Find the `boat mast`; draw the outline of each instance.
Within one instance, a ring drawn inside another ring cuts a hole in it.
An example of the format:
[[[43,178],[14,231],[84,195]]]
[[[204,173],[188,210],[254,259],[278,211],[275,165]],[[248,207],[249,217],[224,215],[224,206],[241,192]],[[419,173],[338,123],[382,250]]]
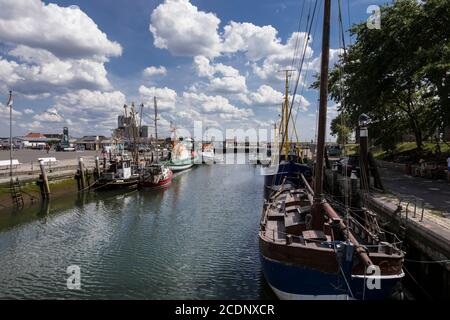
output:
[[[289,79],[290,75],[289,73],[294,71],[296,70],[291,70],[285,69],[287,70],[282,70],[279,72],[285,72],[285,92],[284,101],[282,105],[281,121],[280,128],[280,133],[282,130],[283,134],[283,136],[281,150],[284,148],[285,156],[286,161],[288,159],[289,149],[290,149],[289,144],[289,137],[288,133],[289,127]]]
[[[138,140],[137,137],[137,126],[136,117],[137,111],[136,113],[134,102],[132,102],[132,105],[130,114],[132,125],[133,145],[133,158],[136,164],[137,166],[139,162]]]
[[[155,132],[156,150],[156,161],[158,164],[159,157],[158,140],[157,122],[158,119],[157,114],[157,99],[155,95],[154,98],[154,111],[155,113],[154,118]]]
[[[142,103],[141,102],[140,109],[141,107],[140,111],[139,128],[139,140],[141,144],[143,141],[142,123],[143,116],[143,112],[144,104]]]
[[[320,84],[320,100],[319,104],[318,127],[317,149],[316,156],[315,179],[314,181],[315,197],[314,201],[315,205],[320,205],[323,199],[323,170],[324,162],[325,140],[327,108],[328,92],[328,79],[329,57],[330,27],[330,22],[331,0],[324,0],[324,17],[323,26],[322,49],[321,65]],[[319,216],[320,214],[315,215]]]
[[[289,74],[289,70],[285,70],[286,75],[285,84],[285,97],[284,106],[285,118],[284,116],[285,122],[285,126],[284,130],[285,134],[285,139],[284,144],[286,161],[287,159],[288,161],[289,145],[288,129],[289,123],[289,116],[288,112],[289,106],[289,96],[288,98],[289,90],[289,84],[288,80]]]

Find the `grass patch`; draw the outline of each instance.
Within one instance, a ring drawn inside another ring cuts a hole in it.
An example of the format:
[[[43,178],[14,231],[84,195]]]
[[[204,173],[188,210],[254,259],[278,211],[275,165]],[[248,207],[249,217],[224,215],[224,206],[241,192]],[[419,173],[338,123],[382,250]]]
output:
[[[394,156],[398,156],[410,154],[417,150],[416,142],[404,142],[396,145],[396,147],[393,153]],[[429,154],[432,156],[436,156],[436,143],[432,142],[424,142],[423,145],[423,154]],[[374,157],[378,159],[382,159],[390,155],[379,147],[372,150]],[[442,154],[450,154],[450,146],[445,143],[441,143],[439,144]]]
[[[358,144],[347,144],[345,147],[345,151],[343,153],[344,156],[347,156],[352,155],[356,153],[358,148]]]

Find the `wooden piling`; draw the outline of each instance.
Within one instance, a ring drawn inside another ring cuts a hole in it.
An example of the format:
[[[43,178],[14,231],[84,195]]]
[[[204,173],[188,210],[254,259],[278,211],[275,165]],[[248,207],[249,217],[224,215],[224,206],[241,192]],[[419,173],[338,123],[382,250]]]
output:
[[[79,175],[81,190],[83,190],[85,189],[85,185],[84,172],[83,158],[80,157],[79,160]]]
[[[96,156],[95,161],[95,172],[94,176],[95,180],[98,180],[100,176],[100,161],[98,156]]]
[[[41,190],[41,196],[43,200],[45,200],[50,198],[50,191],[49,184],[45,169],[44,161],[42,160],[39,161],[41,173],[41,181],[42,185]]]

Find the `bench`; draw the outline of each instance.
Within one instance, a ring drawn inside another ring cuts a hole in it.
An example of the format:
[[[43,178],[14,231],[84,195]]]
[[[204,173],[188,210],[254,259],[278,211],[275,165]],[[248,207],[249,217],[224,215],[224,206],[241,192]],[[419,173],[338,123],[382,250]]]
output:
[[[49,158],[38,158],[38,162],[43,161],[44,164],[53,164],[59,162],[55,159],[57,158],[51,157]]]
[[[6,169],[10,167],[11,163],[11,161],[9,160],[0,160],[0,169]],[[13,159],[12,162],[12,166],[16,167],[15,168],[19,165],[21,165],[21,164],[17,159]]]

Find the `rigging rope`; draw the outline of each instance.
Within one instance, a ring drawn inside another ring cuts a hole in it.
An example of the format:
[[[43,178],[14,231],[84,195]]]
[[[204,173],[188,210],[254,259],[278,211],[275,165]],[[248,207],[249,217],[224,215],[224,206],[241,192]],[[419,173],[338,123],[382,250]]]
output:
[[[295,119],[293,119],[293,130],[297,130],[296,129],[298,118],[298,116],[300,112],[301,100],[298,103],[295,115]],[[305,72],[304,73],[304,79],[300,93],[300,96],[303,96],[304,91],[306,87],[306,81],[308,76],[309,68],[306,68]],[[315,37],[318,26],[319,19],[317,17],[316,21],[312,35],[312,38],[315,39]],[[307,61],[306,63],[310,63],[312,59],[312,56],[308,56]],[[322,2],[319,8],[319,12],[322,6]],[[298,68],[300,69],[301,66],[299,64]]]
[[[293,69],[296,58],[298,52],[299,44],[299,35],[301,27],[302,17],[303,19],[303,13],[305,2],[306,1],[304,1],[301,8],[300,17],[297,32],[295,46],[294,53],[292,59],[291,65],[291,69]]]
[[[295,97],[297,92],[301,74],[303,69],[304,61],[307,49],[307,45],[311,35],[311,31],[317,7],[317,5],[318,1],[316,0],[315,3],[311,21],[308,30],[307,35],[308,35],[305,40],[305,44],[298,74],[296,82],[294,91],[292,96],[293,98],[291,104],[289,108],[289,111],[287,119],[290,119],[291,117],[293,106],[295,101]],[[284,132],[283,135],[282,141],[282,145],[284,144],[286,137],[286,132]],[[280,147],[280,153],[281,151],[281,145]]]

